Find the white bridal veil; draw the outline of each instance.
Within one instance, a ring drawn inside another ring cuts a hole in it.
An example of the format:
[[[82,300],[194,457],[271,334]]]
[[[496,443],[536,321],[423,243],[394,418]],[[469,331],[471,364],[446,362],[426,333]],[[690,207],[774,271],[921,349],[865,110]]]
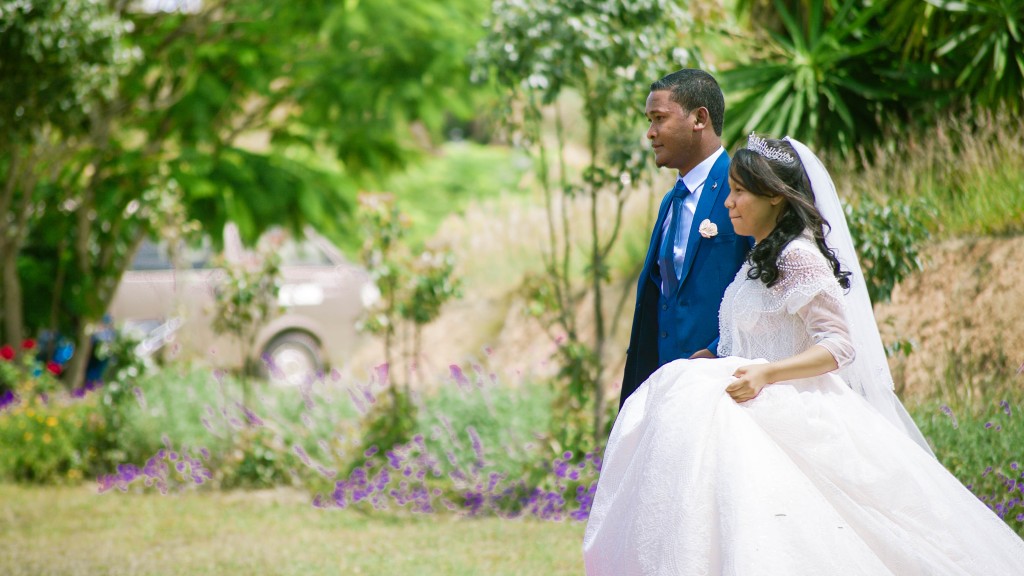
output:
[[[894,386],[864,278],[841,203],[830,175],[818,157],[804,144],[787,136],[783,139],[790,143],[797,153],[811,184],[817,209],[830,226],[826,239],[828,246],[833,249],[843,268],[851,273],[850,287],[845,296],[850,335],[856,352],[855,361],[838,372],[847,383],[890,421],[931,454],[930,447],[894,392]]]

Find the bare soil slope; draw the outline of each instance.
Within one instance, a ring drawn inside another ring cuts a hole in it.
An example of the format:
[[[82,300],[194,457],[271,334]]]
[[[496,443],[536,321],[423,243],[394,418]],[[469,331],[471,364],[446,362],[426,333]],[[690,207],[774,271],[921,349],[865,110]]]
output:
[[[947,373],[984,373],[1019,379],[1024,387],[1024,375],[1016,374],[1024,358],[1024,237],[951,240],[934,245],[925,251],[924,269],[903,282],[894,290],[891,302],[876,304],[875,311],[885,343],[908,340],[914,344],[914,350],[906,358],[892,358],[890,363],[905,396],[919,396],[934,390],[944,380]]]

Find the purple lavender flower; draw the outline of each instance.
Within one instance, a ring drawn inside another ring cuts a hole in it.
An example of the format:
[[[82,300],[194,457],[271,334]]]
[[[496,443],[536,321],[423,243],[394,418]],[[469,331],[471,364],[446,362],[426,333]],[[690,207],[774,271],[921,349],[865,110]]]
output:
[[[139,405],[142,410],[146,410],[147,404],[141,388],[137,386],[133,388],[133,393]]]
[[[469,387],[469,381],[459,366],[455,364],[451,364],[449,367],[451,376],[454,381],[462,388],[467,390]]]
[[[956,429],[958,428],[958,423],[957,419],[952,410],[948,405],[943,405],[940,410],[951,419],[953,428]]]
[[[0,396],[0,412],[16,404],[20,401],[20,398],[10,390],[6,390]]]

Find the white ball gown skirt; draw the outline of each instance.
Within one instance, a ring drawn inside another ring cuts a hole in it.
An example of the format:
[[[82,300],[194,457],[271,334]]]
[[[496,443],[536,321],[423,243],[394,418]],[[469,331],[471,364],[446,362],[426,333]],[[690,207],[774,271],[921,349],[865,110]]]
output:
[[[622,408],[610,436],[584,540],[585,572],[591,576],[665,575],[806,576],[868,575],[923,576],[961,575],[1024,576],[1024,542],[934,458],[886,420],[834,374],[769,385],[753,400],[738,405],[725,391],[736,368],[752,361],[734,357],[712,360],[680,360],[662,367],[635,391]]]

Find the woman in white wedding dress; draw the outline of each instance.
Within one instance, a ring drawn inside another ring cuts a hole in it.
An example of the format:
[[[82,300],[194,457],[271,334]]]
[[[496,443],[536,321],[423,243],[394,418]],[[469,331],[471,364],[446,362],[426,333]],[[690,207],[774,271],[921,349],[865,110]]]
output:
[[[892,382],[846,222],[830,177],[815,155],[802,144],[790,139],[767,141],[752,135],[746,149],[736,152],[730,172],[731,193],[725,201],[737,233],[754,236],[757,243],[723,298],[720,314],[720,359],[677,360],[660,368],[626,400],[611,432],[583,544],[587,575],[869,576],[1024,575],[1024,542],[938,462],[892,391]]]

